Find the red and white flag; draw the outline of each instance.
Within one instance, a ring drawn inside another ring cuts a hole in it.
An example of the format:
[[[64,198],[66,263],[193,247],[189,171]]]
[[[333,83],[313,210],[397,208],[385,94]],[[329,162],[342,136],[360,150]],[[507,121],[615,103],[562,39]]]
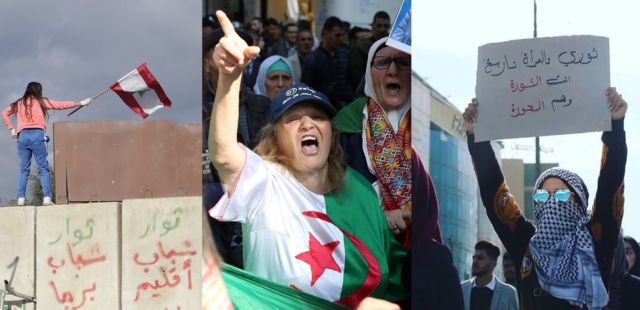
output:
[[[156,79],[146,65],[142,64],[130,72],[113,84],[110,88],[119,95],[122,100],[136,113],[144,118],[161,108],[171,106],[171,102]]]

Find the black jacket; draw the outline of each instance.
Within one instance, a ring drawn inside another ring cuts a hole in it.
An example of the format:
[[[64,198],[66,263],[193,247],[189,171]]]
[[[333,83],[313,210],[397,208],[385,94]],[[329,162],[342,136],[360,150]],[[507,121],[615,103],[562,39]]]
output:
[[[540,288],[528,245],[535,232],[534,224],[525,218],[510,192],[489,142],[474,143],[474,135],[468,135],[468,145],[476,173],[482,200],[491,223],[508,252],[512,255],[516,270],[521,270],[516,273],[520,306],[524,309],[570,309],[571,307],[567,301],[558,299],[548,294]],[[594,243],[596,256],[603,282],[607,286],[614,251],[616,246],[622,219],[624,200],[624,178],[627,154],[627,149],[624,128],[624,120],[613,120],[612,131],[602,133],[602,141],[604,145],[597,191],[590,221],[588,225]]]

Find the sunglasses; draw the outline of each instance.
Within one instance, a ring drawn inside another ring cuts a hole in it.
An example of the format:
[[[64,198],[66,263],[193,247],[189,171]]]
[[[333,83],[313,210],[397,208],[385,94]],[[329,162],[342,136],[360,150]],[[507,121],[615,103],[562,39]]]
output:
[[[392,62],[395,62],[397,69],[401,71],[406,71],[411,69],[411,57],[397,57],[395,58],[387,56],[378,56],[373,58],[372,64],[375,68],[381,70],[385,70],[389,68]]]
[[[568,189],[560,189],[550,192],[546,190],[542,189],[538,189],[533,195],[534,201],[538,203],[543,203],[547,202],[551,194],[553,194],[556,202],[565,202],[569,201],[572,192]]]

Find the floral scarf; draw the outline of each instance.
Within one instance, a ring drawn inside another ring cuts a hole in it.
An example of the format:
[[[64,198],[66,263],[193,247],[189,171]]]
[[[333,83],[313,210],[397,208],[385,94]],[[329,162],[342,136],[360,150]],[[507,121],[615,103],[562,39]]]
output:
[[[411,135],[410,112],[407,112],[401,121],[397,132],[394,131],[382,108],[371,98],[367,105],[368,117],[366,127],[366,145],[371,163],[380,183],[380,188],[384,201],[384,210],[392,210],[396,209],[411,210],[411,196],[412,192],[411,171],[411,157],[412,153],[411,142]]]

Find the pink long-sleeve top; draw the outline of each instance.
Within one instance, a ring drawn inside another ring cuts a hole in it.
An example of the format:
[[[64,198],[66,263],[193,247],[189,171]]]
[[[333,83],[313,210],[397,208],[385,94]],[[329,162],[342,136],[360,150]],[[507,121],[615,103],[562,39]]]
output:
[[[31,111],[31,118],[28,118],[25,109],[25,107],[22,103],[22,99],[19,99],[17,112],[12,112],[10,106],[3,110],[2,115],[3,121],[9,129],[14,128],[9,117],[14,114],[17,114],[17,123],[16,132],[19,133],[22,129],[29,128],[37,128],[46,130],[46,121],[42,110],[37,100],[33,97],[30,97],[26,100],[30,100],[32,104]],[[59,101],[44,99],[45,105],[48,109],[60,110],[72,108],[78,105],[76,101]]]

